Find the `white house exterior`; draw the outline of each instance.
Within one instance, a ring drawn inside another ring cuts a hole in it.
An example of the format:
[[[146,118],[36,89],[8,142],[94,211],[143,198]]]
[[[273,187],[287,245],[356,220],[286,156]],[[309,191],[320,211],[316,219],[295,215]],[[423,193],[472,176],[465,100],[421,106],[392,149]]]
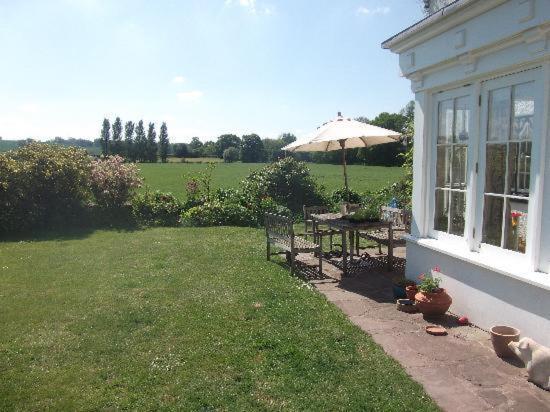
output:
[[[518,327],[522,333],[550,347],[550,0],[459,0],[451,3],[383,43],[383,47],[397,53],[403,75],[411,80],[416,102],[414,152],[413,219],[411,233],[407,241],[407,277],[413,278],[437,265],[443,274],[443,284],[453,298],[452,312],[469,316],[472,322],[487,329],[498,323]]]

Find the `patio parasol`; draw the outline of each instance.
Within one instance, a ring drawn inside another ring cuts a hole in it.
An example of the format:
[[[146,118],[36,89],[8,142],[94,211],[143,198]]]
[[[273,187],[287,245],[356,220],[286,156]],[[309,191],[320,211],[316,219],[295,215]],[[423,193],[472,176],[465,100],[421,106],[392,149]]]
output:
[[[395,142],[399,139],[401,133],[343,117],[339,111],[337,118],[321,125],[314,132],[303,139],[294,142],[281,149],[292,152],[307,152],[318,151],[325,152],[337,150],[342,150],[342,160],[344,175],[344,181],[346,190],[348,190],[348,184],[346,158],[346,149],[355,148],[370,147],[376,145]]]

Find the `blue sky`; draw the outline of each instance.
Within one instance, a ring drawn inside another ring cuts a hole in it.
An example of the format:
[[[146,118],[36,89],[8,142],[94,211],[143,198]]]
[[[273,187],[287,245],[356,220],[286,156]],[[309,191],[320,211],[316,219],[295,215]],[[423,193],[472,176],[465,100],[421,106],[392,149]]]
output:
[[[193,135],[205,140],[230,132],[240,134],[255,132],[264,137],[274,137],[287,130],[301,136],[341,111],[347,116],[373,116],[382,111],[397,111],[412,98],[408,81],[400,77],[396,55],[380,48],[381,42],[422,17],[422,8],[418,0],[160,0],[156,1],[124,0],[0,0],[0,41],[2,53],[0,68],[0,135],[4,138],[98,137],[102,118],[119,116],[124,120],[167,121],[171,141],[188,141]]]

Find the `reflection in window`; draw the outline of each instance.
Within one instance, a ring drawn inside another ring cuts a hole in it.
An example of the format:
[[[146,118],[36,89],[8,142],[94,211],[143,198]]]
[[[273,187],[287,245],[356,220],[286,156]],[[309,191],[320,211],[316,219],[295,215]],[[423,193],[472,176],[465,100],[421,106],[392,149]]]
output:
[[[530,191],[530,174],[533,131],[534,101],[533,94],[534,83],[531,82],[489,91],[489,102],[488,132],[486,150],[485,189],[482,242],[507,249],[525,253],[526,247],[528,207]]]
[[[467,176],[467,158],[471,110],[468,96],[441,101],[438,106],[438,131],[436,157],[436,169],[434,229],[460,236],[464,235]]]

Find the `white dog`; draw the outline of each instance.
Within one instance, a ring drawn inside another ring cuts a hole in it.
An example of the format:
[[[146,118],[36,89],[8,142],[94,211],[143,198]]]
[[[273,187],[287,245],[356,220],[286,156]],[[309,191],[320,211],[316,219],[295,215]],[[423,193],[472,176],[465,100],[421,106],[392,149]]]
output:
[[[550,391],[550,349],[539,344],[530,338],[522,338],[519,342],[510,342],[508,345],[511,350],[524,362],[528,373],[528,380],[540,386],[544,389]]]

